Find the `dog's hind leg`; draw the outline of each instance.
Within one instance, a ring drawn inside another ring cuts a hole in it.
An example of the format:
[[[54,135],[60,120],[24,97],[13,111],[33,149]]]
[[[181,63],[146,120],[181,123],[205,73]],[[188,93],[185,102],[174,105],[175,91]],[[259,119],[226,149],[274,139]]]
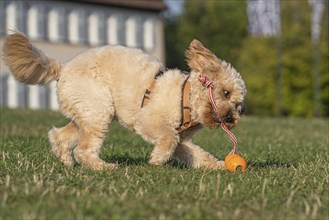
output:
[[[193,143],[189,140],[187,141],[182,141],[177,147],[174,153],[174,158],[178,159],[180,161],[190,167],[196,168],[215,169],[225,169],[225,166],[224,161],[220,161],[212,155]]]
[[[48,135],[49,139],[50,142],[52,146],[52,150],[53,154],[57,157],[65,164],[69,166],[73,165],[74,161],[73,159],[72,152],[73,149],[76,145],[78,141],[79,136],[78,129],[75,123],[73,121],[69,123],[69,124],[62,128],[54,128],[50,130]]]
[[[110,88],[103,80],[98,64],[98,62],[88,62],[85,60],[86,63],[79,63],[67,67],[61,77],[57,84],[57,90],[61,113],[74,121],[78,131],[78,139],[77,144],[73,151],[73,155],[76,162],[87,168],[97,170],[110,170],[116,168],[118,164],[109,164],[99,158],[100,150],[103,142],[108,132],[109,126],[115,114],[115,109]]]
[[[94,101],[92,104],[90,100],[84,101],[78,104],[84,107],[84,111],[80,111],[79,114],[76,114],[75,120],[79,129],[79,141],[77,146],[74,150],[74,157],[77,162],[86,167],[95,170],[111,170],[117,168],[118,164],[111,164],[107,163],[101,159],[99,157],[101,147],[109,129],[109,125],[114,117],[114,108],[111,101],[110,96],[107,96],[105,102],[98,102]]]
[[[107,163],[99,158],[99,155],[101,147],[107,132],[107,128],[105,128],[101,131],[97,131],[97,130],[91,127],[85,128],[87,127],[80,127],[80,133],[81,137],[78,145],[75,149],[74,152],[74,156],[77,162],[88,168],[90,168],[96,170],[111,170],[117,168],[118,164],[111,164]]]

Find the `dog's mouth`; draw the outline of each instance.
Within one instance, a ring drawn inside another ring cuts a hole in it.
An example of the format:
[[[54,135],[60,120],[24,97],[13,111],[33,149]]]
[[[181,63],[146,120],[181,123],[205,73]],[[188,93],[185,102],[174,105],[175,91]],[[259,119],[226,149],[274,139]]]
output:
[[[203,113],[203,122],[207,127],[212,128],[216,128],[220,127],[221,123],[224,123],[227,128],[230,129],[234,128],[237,124],[239,120],[240,117],[232,112],[231,110],[225,112],[216,112],[215,109],[213,109],[210,103],[206,106],[206,107]]]
[[[231,112],[226,115],[221,117],[213,110],[212,111],[213,122],[214,122],[216,126],[214,127],[218,127],[221,123],[224,123],[226,127],[230,130],[236,126],[239,120],[239,119],[234,117]]]
[[[231,123],[225,122],[224,121],[225,126],[230,130],[234,128],[237,124],[238,120],[233,120],[235,121]]]

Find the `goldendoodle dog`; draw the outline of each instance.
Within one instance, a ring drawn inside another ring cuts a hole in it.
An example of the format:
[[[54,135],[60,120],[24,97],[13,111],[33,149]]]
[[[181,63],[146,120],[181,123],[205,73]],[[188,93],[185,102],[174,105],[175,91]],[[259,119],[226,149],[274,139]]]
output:
[[[99,158],[100,150],[105,137],[108,132],[110,124],[115,118],[126,128],[139,134],[146,141],[155,146],[151,153],[149,163],[155,165],[161,165],[165,163],[171,158],[175,158],[190,167],[198,168],[225,169],[224,162],[219,160],[198,146],[192,143],[191,139],[194,133],[205,125],[214,129],[224,124],[229,129],[233,128],[238,122],[243,109],[243,103],[246,92],[245,84],[240,75],[229,63],[219,59],[196,39],[191,42],[186,52],[187,63],[191,70],[189,74],[176,69],[165,69],[159,61],[138,49],[134,49],[121,46],[104,46],[88,50],[64,64],[47,57],[44,53],[33,45],[27,36],[19,32],[14,32],[5,38],[3,44],[3,58],[9,68],[16,79],[24,84],[46,84],[57,79],[57,93],[60,111],[72,121],[64,127],[50,129],[49,136],[53,154],[65,164],[71,166],[75,161],[86,167],[97,170],[110,170],[116,168],[117,164],[107,163]]]

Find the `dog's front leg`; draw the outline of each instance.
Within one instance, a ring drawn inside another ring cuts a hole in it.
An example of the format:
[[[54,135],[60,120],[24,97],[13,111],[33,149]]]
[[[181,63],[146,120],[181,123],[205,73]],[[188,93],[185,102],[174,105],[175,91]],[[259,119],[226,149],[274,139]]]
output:
[[[179,143],[174,153],[174,157],[187,165],[187,166],[195,168],[217,169],[225,169],[225,165],[224,161],[220,161],[212,155],[204,150],[198,146],[192,143],[191,140],[184,140],[180,143]]]
[[[161,136],[156,139],[153,151],[151,152],[149,163],[155,165],[162,165],[168,161],[173,155],[179,141],[179,137],[176,133],[172,132],[168,132],[166,133],[162,133]]]
[[[162,165],[168,161],[172,157],[175,150],[179,142],[179,135],[175,129],[168,126],[162,126],[152,123],[157,120],[149,121],[145,120],[141,120],[136,123],[134,128],[136,132],[142,136],[144,140],[152,144],[154,144],[154,148],[150,156],[149,163],[155,165]],[[141,116],[139,119],[143,119]]]

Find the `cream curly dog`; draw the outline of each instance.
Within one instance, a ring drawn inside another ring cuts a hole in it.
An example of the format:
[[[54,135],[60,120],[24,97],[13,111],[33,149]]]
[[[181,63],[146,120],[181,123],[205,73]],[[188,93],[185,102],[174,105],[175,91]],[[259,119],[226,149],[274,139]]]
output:
[[[177,69],[166,70],[159,61],[138,49],[133,49],[121,46],[105,46],[88,50],[64,64],[47,57],[44,53],[31,44],[30,40],[23,34],[18,31],[5,38],[3,46],[3,58],[17,80],[27,84],[46,84],[57,79],[57,93],[60,110],[64,115],[72,120],[69,124],[61,128],[53,128],[49,133],[49,139],[52,146],[52,152],[65,164],[71,166],[75,161],[91,169],[100,170],[104,169],[109,170],[116,168],[118,164],[109,164],[99,158],[100,149],[113,119],[117,119],[124,127],[141,135],[144,140],[154,145],[150,158],[149,163],[156,165],[161,165],[165,163],[171,158],[176,158],[190,167],[199,168],[224,169],[224,163],[191,142],[192,135],[204,125],[209,127],[216,128],[223,122],[230,130],[238,123],[243,107],[243,101],[246,94],[245,84],[240,75],[230,64],[220,60],[197,40],[193,40],[186,52],[187,61],[191,71],[188,75]],[[182,87],[187,81],[190,85],[188,106],[183,108],[189,110],[190,117],[195,125],[182,131],[179,130],[183,115],[182,106]],[[161,71],[149,96],[148,104],[140,107],[146,91],[154,81],[157,74]],[[212,86],[213,104],[209,96],[208,86]],[[210,83],[200,81],[200,76],[208,78]],[[218,106],[218,112],[213,108],[214,103]]]

